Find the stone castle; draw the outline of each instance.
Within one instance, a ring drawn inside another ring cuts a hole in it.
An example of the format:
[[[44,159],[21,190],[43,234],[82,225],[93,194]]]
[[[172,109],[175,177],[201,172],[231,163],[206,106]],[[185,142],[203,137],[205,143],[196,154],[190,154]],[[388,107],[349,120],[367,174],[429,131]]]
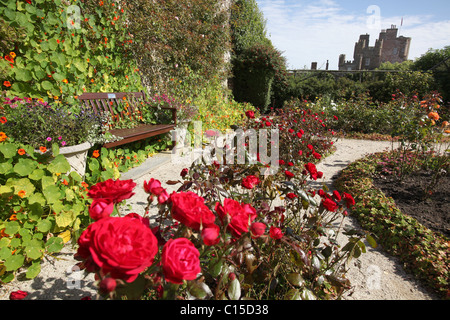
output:
[[[358,70],[373,70],[380,67],[381,63],[387,62],[396,63],[400,63],[406,61],[408,58],[411,39],[408,37],[398,36],[398,30],[395,25],[391,25],[391,28],[386,30],[382,30],[373,47],[369,46],[369,34],[361,35],[359,40],[355,45],[353,61],[345,61],[346,57],[344,53],[339,56],[339,70],[345,71]]]

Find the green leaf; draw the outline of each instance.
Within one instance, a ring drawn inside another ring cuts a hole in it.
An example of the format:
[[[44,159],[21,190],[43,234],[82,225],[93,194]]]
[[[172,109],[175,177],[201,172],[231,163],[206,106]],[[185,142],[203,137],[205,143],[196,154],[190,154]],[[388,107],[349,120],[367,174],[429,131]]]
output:
[[[10,236],[12,236],[16,234],[19,230],[20,229],[20,225],[18,221],[9,221],[5,223],[5,228],[4,232]]]
[[[19,161],[14,167],[14,172],[21,176],[27,176],[31,174],[35,168],[36,168],[37,164],[36,162],[30,159],[19,159]]]
[[[14,271],[18,269],[23,266],[24,260],[25,262],[25,258],[22,254],[16,253],[15,254],[5,259],[4,266],[6,267],[6,271]]]
[[[49,232],[52,227],[52,221],[45,219],[46,220],[41,220],[37,223],[36,228],[37,226],[38,231],[46,233],[47,232]]]
[[[61,173],[67,173],[71,168],[71,167],[64,155],[58,154],[55,158],[49,165],[47,169],[51,172],[60,174]]]
[[[47,81],[43,81],[41,84],[41,85],[43,89],[48,91],[52,89],[53,88],[53,84],[49,81],[45,80]]]
[[[41,180],[44,175],[45,175],[45,171],[42,169],[35,169],[32,173],[28,175],[29,178],[36,181],[39,180]]]
[[[60,189],[58,186],[52,185],[50,186],[49,186],[43,190],[43,193],[48,202],[48,203],[53,204],[57,202],[62,198],[62,194]]]
[[[20,81],[27,82],[31,80],[32,80],[32,75],[30,71],[30,70],[25,69],[21,68],[17,68],[15,71],[16,76],[16,80]]]
[[[370,235],[366,235],[366,239],[369,244],[372,248],[377,248],[377,243],[375,239]]]
[[[13,168],[12,164],[9,162],[4,162],[0,163],[0,174],[6,174],[10,172]]]
[[[27,257],[33,260],[41,258],[43,256],[44,248],[44,242],[41,240],[35,239],[31,239],[28,243],[24,243],[25,247],[24,251]]]
[[[49,239],[47,241],[45,246],[46,246],[48,253],[55,253],[60,252],[64,245],[63,238],[55,236],[57,237],[52,237]]]
[[[5,143],[0,145],[0,152],[2,152],[5,158],[11,158],[16,155],[17,150],[17,146],[15,144],[9,143]]]
[[[28,213],[28,217],[30,221],[38,221],[41,217],[43,213],[43,208],[41,204],[36,202],[34,202],[28,206],[29,211]],[[43,194],[37,193],[40,195],[42,195]],[[45,206],[45,203],[44,204]]]
[[[34,185],[31,182],[28,178],[17,179],[11,178],[7,180],[6,185],[6,186],[13,187],[15,192],[13,193],[18,194],[18,192],[22,190],[25,191],[25,197],[27,197],[33,193],[35,189]]]
[[[58,44],[55,38],[51,38],[50,40],[49,38],[48,44],[49,48],[51,51],[55,51],[58,46]]]
[[[63,228],[73,224],[74,221],[76,217],[73,217],[73,212],[71,211],[63,211],[55,217],[56,223],[58,227]]]
[[[305,282],[302,276],[298,273],[289,273],[286,277],[286,278],[292,285],[300,287],[303,286],[304,282]]]
[[[40,260],[38,261],[33,261],[31,265],[31,266],[28,267],[26,274],[26,278],[31,279],[35,278],[40,272],[41,270],[41,265]]]

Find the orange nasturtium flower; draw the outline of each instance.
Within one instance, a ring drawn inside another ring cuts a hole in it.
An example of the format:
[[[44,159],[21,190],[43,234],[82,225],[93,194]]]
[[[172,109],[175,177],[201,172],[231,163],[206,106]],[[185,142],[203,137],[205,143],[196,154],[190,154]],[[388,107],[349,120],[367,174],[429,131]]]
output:
[[[94,150],[93,153],[93,157],[98,158],[100,154],[99,155],[99,150]]]
[[[9,219],[11,221],[16,221],[17,219],[17,215],[16,214],[12,214]]]
[[[5,123],[7,122],[7,118],[3,116],[1,117],[0,118],[0,123],[4,124]]]
[[[6,140],[7,138],[7,136],[4,132],[0,132],[0,142],[2,142]]]
[[[21,148],[19,150],[18,148],[18,153],[19,155],[23,155],[27,152],[23,149]]]
[[[44,153],[48,150],[47,149],[45,146],[41,146],[40,148],[39,146],[39,150],[43,153]]]
[[[436,112],[430,112],[428,115],[429,118],[436,121],[439,120],[439,114]]]
[[[20,190],[18,193],[18,196],[22,198],[25,196],[26,192],[24,190]]]
[[[4,86],[7,87],[11,87],[11,83],[10,82],[5,80],[3,83]]]

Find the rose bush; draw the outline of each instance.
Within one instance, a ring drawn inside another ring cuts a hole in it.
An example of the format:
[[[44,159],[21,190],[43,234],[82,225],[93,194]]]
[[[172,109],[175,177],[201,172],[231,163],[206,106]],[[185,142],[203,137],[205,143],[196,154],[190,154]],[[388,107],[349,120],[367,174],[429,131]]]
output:
[[[158,194],[167,192],[155,178],[145,181],[142,186],[149,195],[145,214],[141,217],[134,214],[116,218],[117,210],[110,216],[102,217],[87,228],[79,240],[80,248],[78,256],[82,261],[80,265],[88,272],[95,272],[99,280],[99,291],[103,296],[112,298],[169,299],[338,299],[351,285],[345,277],[346,263],[366,251],[362,239],[364,235],[371,245],[374,239],[367,233],[341,229],[342,220],[346,218],[348,208],[356,203],[350,194],[329,191],[325,186],[317,191],[307,185],[323,176],[310,160],[314,159],[311,150],[317,150],[326,155],[324,136],[310,139],[308,127],[303,127],[303,133],[297,135],[301,130],[291,122],[296,139],[302,139],[296,146],[305,144],[303,157],[287,141],[281,140],[280,166],[284,169],[273,175],[262,175],[260,171],[267,166],[260,162],[240,164],[220,164],[217,158],[212,164],[196,163],[180,172],[180,180],[167,182],[173,185],[180,184],[179,188],[168,196],[166,201],[159,201]],[[349,243],[342,247],[336,241],[339,232],[344,232],[349,238]],[[157,217],[149,222],[149,207],[154,201],[158,209]],[[139,247],[137,234],[146,234],[149,240],[146,248]],[[128,185],[127,196],[132,194],[132,184],[116,181],[117,186]],[[131,217],[138,219],[133,226],[115,221],[129,221]],[[286,129],[280,139],[292,139],[292,134]],[[270,126],[278,126],[279,117],[268,120]],[[245,186],[250,178],[258,183],[252,185],[250,192]],[[249,128],[259,120],[249,117]],[[322,124],[317,116],[312,116],[313,121]],[[321,133],[330,132],[320,124]],[[103,188],[99,185],[91,187],[94,191]],[[287,177],[284,171],[288,171],[293,174]],[[115,284],[107,278],[115,279]]]

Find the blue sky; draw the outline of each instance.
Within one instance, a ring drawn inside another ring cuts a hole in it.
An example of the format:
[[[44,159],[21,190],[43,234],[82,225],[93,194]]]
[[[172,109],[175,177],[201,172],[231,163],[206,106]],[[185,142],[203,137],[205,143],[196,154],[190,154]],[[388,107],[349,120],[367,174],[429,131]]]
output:
[[[381,29],[386,29],[395,24],[399,29],[399,35],[412,38],[409,59],[413,60],[426,53],[429,48],[440,49],[450,44],[450,1],[446,0],[389,0],[339,0],[321,0],[317,1],[305,0],[255,0],[267,21],[267,29],[268,35],[275,47],[282,51],[288,62],[288,68],[297,69],[310,68],[312,62],[318,62],[318,69],[325,69],[326,61],[329,60],[329,69],[334,70],[338,68],[339,54],[346,54],[346,60],[353,60],[354,43],[358,41],[360,34],[370,34],[370,46],[374,45]]]

